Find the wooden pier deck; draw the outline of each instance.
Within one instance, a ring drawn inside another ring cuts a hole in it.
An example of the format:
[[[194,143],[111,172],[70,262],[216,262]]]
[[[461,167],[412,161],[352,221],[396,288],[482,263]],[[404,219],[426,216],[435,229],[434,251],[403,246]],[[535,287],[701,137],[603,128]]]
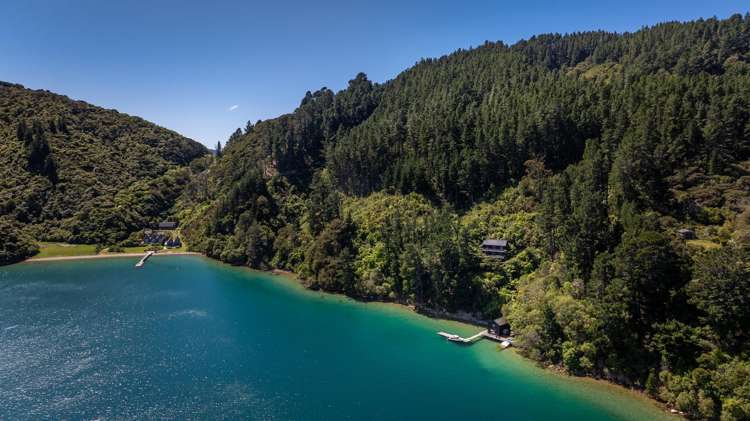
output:
[[[491,333],[487,330],[483,330],[476,334],[467,338],[462,337],[459,335],[449,333],[441,331],[436,333],[443,337],[452,342],[462,343],[467,344],[471,344],[483,338],[486,338],[495,341],[500,342],[503,348],[510,346],[513,342],[512,338],[508,337],[503,337],[497,336]]]
[[[148,259],[156,252],[152,251],[148,251],[140,260],[135,266],[137,268],[143,267]]]

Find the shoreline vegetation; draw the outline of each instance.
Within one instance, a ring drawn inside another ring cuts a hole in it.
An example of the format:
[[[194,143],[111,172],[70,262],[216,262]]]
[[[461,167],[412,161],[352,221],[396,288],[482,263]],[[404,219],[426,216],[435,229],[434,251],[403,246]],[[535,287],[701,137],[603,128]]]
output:
[[[259,270],[251,268],[246,268],[252,271],[262,273],[269,274],[284,278],[296,284],[302,289],[332,296],[343,297],[362,303],[368,303],[390,305],[396,306],[413,313],[435,320],[454,322],[480,329],[486,329],[489,321],[476,318],[469,314],[461,313],[453,313],[396,301],[390,301],[376,298],[372,299],[368,299],[364,297],[355,297],[339,292],[331,291],[319,288],[299,274],[285,269],[279,269]],[[223,264],[227,263],[202,254],[200,255]]]

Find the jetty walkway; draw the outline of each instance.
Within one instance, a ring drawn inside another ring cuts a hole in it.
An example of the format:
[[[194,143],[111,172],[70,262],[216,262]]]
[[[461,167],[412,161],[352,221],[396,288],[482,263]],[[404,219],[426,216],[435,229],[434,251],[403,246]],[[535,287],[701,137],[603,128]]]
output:
[[[148,259],[156,252],[152,251],[148,251],[140,260],[135,266],[137,268],[143,267]]]
[[[467,344],[471,344],[481,339],[486,338],[501,343],[502,348],[506,348],[512,344],[513,340],[511,337],[502,337],[495,335],[487,330],[484,330],[472,336],[465,338],[458,335],[445,332],[441,331],[436,333],[443,337],[452,342],[462,343]]]

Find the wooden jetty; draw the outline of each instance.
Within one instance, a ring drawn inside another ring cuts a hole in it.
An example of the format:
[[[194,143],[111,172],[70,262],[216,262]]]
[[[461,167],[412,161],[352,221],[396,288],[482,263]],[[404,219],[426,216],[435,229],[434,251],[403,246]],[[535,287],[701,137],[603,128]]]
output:
[[[449,333],[441,331],[436,333],[445,338],[449,341],[459,343],[467,344],[471,344],[483,338],[485,338],[499,342],[500,342],[502,347],[506,348],[512,344],[512,338],[508,337],[503,337],[497,336],[491,333],[487,330],[483,330],[476,334],[467,338],[462,337],[459,335]]]
[[[148,259],[156,252],[152,251],[148,251],[140,260],[135,266],[137,268],[143,267]]]

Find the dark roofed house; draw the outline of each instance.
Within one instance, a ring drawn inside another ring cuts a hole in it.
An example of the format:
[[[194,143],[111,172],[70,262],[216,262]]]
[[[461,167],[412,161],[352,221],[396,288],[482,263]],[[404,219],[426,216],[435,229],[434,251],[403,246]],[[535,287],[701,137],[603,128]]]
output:
[[[149,230],[144,230],[143,245],[150,245],[163,244],[167,239],[167,234],[160,232],[156,232]]]
[[[678,230],[678,234],[679,234],[681,238],[687,240],[696,238],[695,232],[693,230],[684,228]]]
[[[165,247],[170,248],[178,248],[182,246],[182,245],[181,241],[179,237],[175,237],[167,240],[164,244]]]
[[[163,221],[158,223],[158,229],[162,229],[169,230],[177,228],[177,222],[169,221]]]
[[[500,317],[500,318],[493,320],[489,323],[487,328],[488,332],[496,336],[501,337],[506,337],[510,335],[510,326],[505,317]]]
[[[499,259],[505,259],[507,256],[507,251],[508,241],[503,239],[485,239],[481,246],[483,253],[487,256]]]

